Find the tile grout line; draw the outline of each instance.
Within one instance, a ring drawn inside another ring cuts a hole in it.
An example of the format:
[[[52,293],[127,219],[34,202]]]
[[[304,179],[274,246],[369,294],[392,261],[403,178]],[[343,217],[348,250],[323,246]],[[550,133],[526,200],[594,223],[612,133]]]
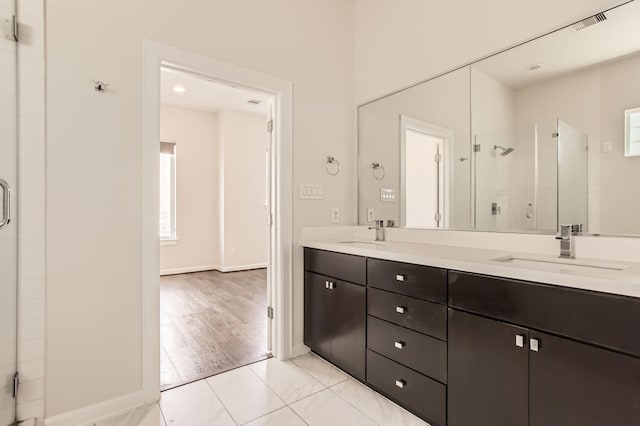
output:
[[[352,407],[357,411],[363,415],[368,419],[372,421],[375,425],[382,426],[375,420],[370,417],[365,413],[353,404],[345,399],[339,394],[332,389],[334,386],[338,386],[338,385],[343,383],[346,381],[343,381],[329,388],[328,389],[332,392],[340,399]]]
[[[236,425],[240,425],[240,423],[235,419],[222,400],[213,387],[209,382],[207,379],[201,379],[204,381],[214,394],[224,409]]]

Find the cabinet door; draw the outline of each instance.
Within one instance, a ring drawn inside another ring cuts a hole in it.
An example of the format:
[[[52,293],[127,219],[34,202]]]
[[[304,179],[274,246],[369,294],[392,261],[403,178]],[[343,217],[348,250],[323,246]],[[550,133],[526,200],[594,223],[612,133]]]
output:
[[[360,380],[365,381],[366,337],[366,287],[341,281],[334,281],[334,288],[330,290],[332,306],[333,336],[331,350],[331,360],[348,373]]]
[[[531,332],[531,338],[539,341],[538,352],[530,351],[530,426],[563,426],[570,425],[591,426],[614,425],[619,426],[640,425],[640,359],[566,339],[535,332]]]
[[[306,272],[304,283],[304,343],[319,355],[327,359],[331,359],[332,320],[331,290],[327,288],[326,283],[332,279],[310,272]]]
[[[448,426],[528,426],[528,349],[527,344],[528,330],[463,312],[449,309],[448,314],[449,327],[448,354]],[[521,335],[523,347],[516,346],[521,340],[516,337]]]

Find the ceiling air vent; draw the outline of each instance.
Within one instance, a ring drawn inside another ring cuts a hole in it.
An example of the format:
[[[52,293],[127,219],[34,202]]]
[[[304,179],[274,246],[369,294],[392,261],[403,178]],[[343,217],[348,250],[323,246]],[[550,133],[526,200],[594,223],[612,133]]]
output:
[[[248,102],[249,104],[258,105],[261,103],[261,100],[252,99],[248,100]]]
[[[603,13],[599,13],[591,17],[585,19],[573,25],[574,28],[578,31],[579,31],[593,25],[606,20],[607,18],[605,14]]]

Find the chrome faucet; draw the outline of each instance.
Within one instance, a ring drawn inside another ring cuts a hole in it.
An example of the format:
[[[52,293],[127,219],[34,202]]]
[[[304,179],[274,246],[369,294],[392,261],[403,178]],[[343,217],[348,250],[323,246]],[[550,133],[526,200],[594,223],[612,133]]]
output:
[[[573,242],[574,229],[576,229],[573,225],[561,225],[560,230],[560,234],[555,238],[560,240],[560,258],[575,258],[575,250]]]
[[[386,228],[385,224],[385,220],[374,220],[375,226],[371,227],[369,227],[370,231],[375,229],[376,231],[375,241],[385,241],[385,232]]]

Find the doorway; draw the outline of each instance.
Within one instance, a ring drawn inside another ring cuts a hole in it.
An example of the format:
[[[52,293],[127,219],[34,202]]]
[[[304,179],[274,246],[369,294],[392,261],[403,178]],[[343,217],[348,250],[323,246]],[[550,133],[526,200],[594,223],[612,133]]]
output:
[[[401,197],[403,201],[401,205],[401,224],[408,227],[431,228],[444,228],[448,226],[451,214],[449,204],[450,172],[450,147],[453,136],[453,131],[405,116],[401,116],[400,122],[401,156]]]
[[[271,300],[268,258],[270,249],[269,214],[271,210],[270,157],[274,99],[273,95],[164,66],[161,70],[159,172],[160,298],[161,388],[168,389],[271,357],[269,308]]]
[[[160,388],[160,276],[160,251],[158,234],[160,194],[159,190],[160,164],[160,130],[161,76],[163,68],[186,73],[199,78],[232,87],[265,94],[271,98],[270,116],[266,129],[270,130],[270,150],[262,152],[262,160],[269,169],[267,184],[269,188],[268,213],[264,215],[262,222],[268,231],[268,255],[266,260],[267,302],[263,314],[271,325],[267,330],[267,343],[271,345],[271,354],[279,359],[288,359],[291,352],[291,261],[292,239],[291,218],[292,89],[290,82],[151,41],[145,41],[143,100],[143,190],[142,208],[143,226],[142,244],[143,306],[143,381],[144,397],[147,402],[158,401]],[[176,163],[180,162],[180,144],[175,140]],[[180,226],[178,221],[176,235],[180,241]],[[235,273],[231,268],[216,273]]]

